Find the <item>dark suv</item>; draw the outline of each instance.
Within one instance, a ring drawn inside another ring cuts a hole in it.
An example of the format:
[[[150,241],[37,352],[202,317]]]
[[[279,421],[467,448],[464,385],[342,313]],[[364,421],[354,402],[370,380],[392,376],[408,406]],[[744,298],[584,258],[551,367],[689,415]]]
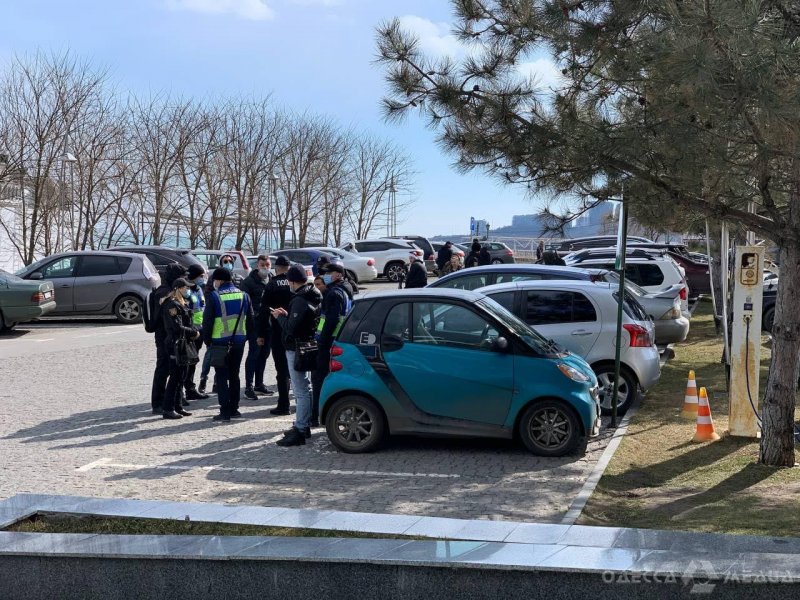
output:
[[[107,249],[111,251],[124,252],[139,254],[144,254],[156,268],[162,278],[165,276],[167,266],[173,263],[179,263],[187,269],[193,265],[200,265],[205,271],[205,266],[195,257],[191,254],[191,250],[185,249],[177,249],[161,246],[121,246]]]
[[[514,256],[513,250],[503,243],[499,242],[488,242],[482,241],[480,246],[488,248],[491,258],[491,264],[513,264],[516,262]],[[466,253],[464,254],[469,254],[471,247],[471,242],[464,242],[456,245]]]
[[[553,242],[547,243],[545,249],[548,251],[555,251],[560,257],[578,250],[593,248],[598,248],[615,247],[617,243],[617,235],[607,235],[605,236],[596,236],[579,238],[565,239],[559,242]],[[627,244],[643,243],[650,244],[654,243],[649,238],[635,236],[627,236]]]

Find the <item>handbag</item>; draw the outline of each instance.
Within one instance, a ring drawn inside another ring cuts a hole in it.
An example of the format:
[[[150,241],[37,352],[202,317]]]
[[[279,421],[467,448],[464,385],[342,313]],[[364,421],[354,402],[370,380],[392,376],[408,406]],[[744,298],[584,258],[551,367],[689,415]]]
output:
[[[307,342],[297,342],[294,358],[294,370],[301,372],[308,372],[316,370],[319,349],[316,341],[312,340]]]
[[[175,353],[176,361],[179,366],[189,366],[197,364],[199,361],[198,351],[196,345],[184,337],[183,337],[175,341]]]
[[[231,336],[229,342],[225,345],[212,345],[208,347],[207,351],[209,358],[209,366],[217,368],[224,368],[228,366],[228,358],[233,345],[233,337],[238,329],[244,307],[244,302],[242,302],[238,316]]]

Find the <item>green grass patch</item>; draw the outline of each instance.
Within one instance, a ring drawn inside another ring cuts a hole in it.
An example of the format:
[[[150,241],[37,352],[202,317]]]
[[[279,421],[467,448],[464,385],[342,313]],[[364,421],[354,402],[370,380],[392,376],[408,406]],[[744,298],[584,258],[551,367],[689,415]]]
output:
[[[35,533],[79,533],[125,535],[194,535],[217,536],[307,537],[323,537],[379,539],[430,539],[422,537],[320,529],[283,527],[190,521],[174,519],[112,518],[92,516],[64,515],[42,513],[13,524],[4,531]]]
[[[728,404],[724,366],[721,362],[722,340],[715,330],[710,304],[702,302],[693,318],[689,339],[674,349],[677,356],[664,367],[660,381],[648,394],[632,421],[625,437],[580,518],[582,524],[769,535],[800,535],[800,468],[777,469],[757,464],[758,440],[725,437],[716,443],[691,444],[695,424],[680,417],[688,371],[695,369],[698,387],[707,387],[716,431],[722,435],[728,424]],[[766,382],[770,356],[769,345],[764,337],[760,380],[762,396]]]

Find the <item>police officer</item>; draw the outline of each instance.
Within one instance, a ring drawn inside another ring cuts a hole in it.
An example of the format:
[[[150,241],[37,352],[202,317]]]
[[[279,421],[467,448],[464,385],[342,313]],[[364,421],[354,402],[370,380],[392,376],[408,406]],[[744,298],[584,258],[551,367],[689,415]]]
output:
[[[233,417],[240,417],[239,404],[241,390],[240,381],[240,369],[247,337],[247,332],[253,325],[252,308],[249,296],[233,285],[230,270],[219,268],[213,272],[212,279],[215,290],[208,298],[203,318],[203,339],[207,346],[227,346],[231,344],[224,367],[215,367],[215,383],[221,412],[212,419],[216,421],[229,421]]]
[[[177,263],[168,265],[161,285],[148,296],[148,305],[147,318],[151,325],[154,336],[156,348],[156,362],[153,377],[151,392],[151,400],[152,414],[161,416],[164,396],[169,374],[170,360],[170,349],[166,347],[166,339],[167,335],[160,311],[164,300],[171,292],[173,282],[186,274],[185,267]]]
[[[319,321],[317,327],[316,336],[318,343],[318,360],[316,370],[312,372],[313,400],[310,427],[319,427],[319,413],[320,391],[325,378],[329,372],[330,351],[334,340],[339,331],[352,304],[344,285],[344,279],[345,269],[339,261],[329,263],[323,267],[322,275],[326,288],[322,301]]]
[[[277,308],[288,309],[293,294],[286,275],[292,263],[285,256],[281,255],[276,258],[274,266],[276,275],[270,279],[265,288],[257,321],[258,334],[257,343],[265,345],[270,343],[277,376],[278,403],[276,407],[269,412],[274,415],[290,415],[289,398],[289,387],[290,375],[285,348],[283,343],[281,325],[271,316],[271,310]]]
[[[258,344],[257,340],[258,334],[255,327],[248,332],[248,351],[245,363],[245,380],[246,384],[245,397],[251,400],[257,400],[256,392],[268,395],[274,394],[264,384],[264,374],[271,347],[270,339],[264,337],[264,343]],[[258,256],[256,268],[252,270],[239,287],[250,296],[254,314],[259,316],[264,295],[271,276],[271,262],[269,256],[263,254]]]
[[[206,281],[204,268],[199,265],[191,265],[188,270],[188,282],[189,296],[187,300],[187,307],[191,315],[193,325],[198,331],[202,330],[204,307],[205,309],[204,288]],[[209,396],[205,393],[197,390],[194,380],[197,365],[192,365],[187,368],[184,384],[185,400],[207,399]],[[199,354],[203,344],[202,337],[198,337],[194,342]]]

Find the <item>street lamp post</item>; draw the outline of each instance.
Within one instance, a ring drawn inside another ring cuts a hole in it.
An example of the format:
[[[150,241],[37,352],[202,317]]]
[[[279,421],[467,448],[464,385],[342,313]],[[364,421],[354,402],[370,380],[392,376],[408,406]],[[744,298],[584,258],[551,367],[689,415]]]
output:
[[[66,153],[61,158],[61,187],[59,197],[59,203],[58,226],[56,242],[56,252],[64,252],[64,206],[65,196],[64,192],[65,182],[65,164],[70,163],[70,180],[74,182],[73,171],[73,164],[78,160],[72,153]],[[74,206],[73,183],[70,186],[70,225],[74,222],[73,210]]]
[[[277,214],[278,201],[277,198],[277,184],[279,179],[276,173],[272,172],[270,176],[272,197],[273,204],[272,215]],[[271,237],[268,231],[265,236],[265,240]],[[279,240],[276,239],[276,246],[279,245]],[[267,252],[271,251],[271,247],[267,248]],[[271,246],[272,241],[271,239],[268,245]]]

